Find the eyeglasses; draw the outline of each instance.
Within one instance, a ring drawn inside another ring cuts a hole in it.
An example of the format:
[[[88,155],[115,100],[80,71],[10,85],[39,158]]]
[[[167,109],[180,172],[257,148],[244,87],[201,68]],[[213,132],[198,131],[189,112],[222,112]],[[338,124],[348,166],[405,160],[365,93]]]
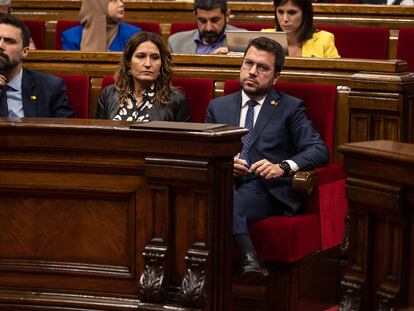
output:
[[[259,74],[266,75],[270,72],[273,71],[267,65],[259,63],[256,63],[250,60],[246,59],[244,59],[242,63],[242,68],[243,68],[247,70],[251,70],[251,69],[255,64],[256,66],[256,70]]]

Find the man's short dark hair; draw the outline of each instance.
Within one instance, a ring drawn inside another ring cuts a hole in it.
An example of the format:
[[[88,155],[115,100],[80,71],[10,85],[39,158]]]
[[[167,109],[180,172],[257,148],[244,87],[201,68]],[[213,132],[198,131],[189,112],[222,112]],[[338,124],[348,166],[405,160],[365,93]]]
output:
[[[5,14],[1,14],[0,12],[0,24],[4,24],[11,25],[21,30],[21,36],[23,43],[23,47],[28,47],[30,43],[30,33],[27,27],[22,21],[11,15]]]
[[[196,12],[197,9],[200,9],[208,11],[218,8],[220,8],[222,13],[225,14],[227,13],[227,0],[194,0],[194,11]]]
[[[255,47],[256,49],[265,51],[270,53],[274,55],[275,57],[275,73],[280,73],[282,69],[284,64],[285,56],[284,51],[281,45],[277,42],[273,40],[266,37],[259,37],[250,41],[245,51],[244,56],[247,52],[251,46]]]

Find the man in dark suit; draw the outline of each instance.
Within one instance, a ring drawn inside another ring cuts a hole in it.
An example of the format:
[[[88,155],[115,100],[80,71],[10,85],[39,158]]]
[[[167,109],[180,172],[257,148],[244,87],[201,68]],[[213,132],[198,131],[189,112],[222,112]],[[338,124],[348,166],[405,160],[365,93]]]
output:
[[[0,116],[17,117],[73,117],[75,116],[68,101],[65,84],[63,79],[42,73],[23,69],[22,65],[22,61],[28,54],[30,38],[30,34],[26,26],[19,20],[13,16],[1,14],[0,21]]]
[[[300,169],[309,169],[326,164],[329,158],[329,153],[324,143],[305,115],[304,103],[300,99],[274,91],[273,85],[279,78],[284,62],[283,48],[275,41],[262,37],[251,41],[245,52],[240,72],[241,91],[215,99],[210,102],[206,119],[207,123],[221,123],[247,127],[250,133],[243,137],[243,150],[234,158],[234,169],[235,183],[233,211],[233,228],[234,240],[241,253],[239,270],[242,282],[248,282],[266,276],[268,272],[258,260],[248,232],[248,225],[260,219],[276,215],[292,215],[298,211],[301,205],[301,196],[292,189],[290,175]]]

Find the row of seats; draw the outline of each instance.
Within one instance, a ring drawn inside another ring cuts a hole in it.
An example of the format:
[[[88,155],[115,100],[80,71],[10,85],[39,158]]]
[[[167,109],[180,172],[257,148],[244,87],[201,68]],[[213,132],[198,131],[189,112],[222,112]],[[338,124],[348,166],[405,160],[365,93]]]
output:
[[[336,45],[341,56],[346,58],[387,59],[389,40],[389,29],[380,27],[331,26],[321,25],[317,25],[318,29],[324,30],[334,33],[336,40]],[[414,28],[402,28],[399,33],[397,48],[397,58],[406,60],[409,65],[409,71],[414,71],[414,54],[410,53],[414,40]],[[45,45],[45,25],[44,21],[25,21],[31,32],[32,37],[37,47],[41,50]],[[59,50],[62,49],[61,36],[63,31],[78,25],[78,21],[66,21],[62,20],[57,22],[55,34],[55,49]],[[160,24],[156,22],[128,22],[137,26],[146,31],[161,34]],[[193,23],[171,23],[170,34],[182,31],[193,29],[197,26]],[[234,24],[234,26],[250,30],[259,30],[270,27],[268,25],[252,24]]]

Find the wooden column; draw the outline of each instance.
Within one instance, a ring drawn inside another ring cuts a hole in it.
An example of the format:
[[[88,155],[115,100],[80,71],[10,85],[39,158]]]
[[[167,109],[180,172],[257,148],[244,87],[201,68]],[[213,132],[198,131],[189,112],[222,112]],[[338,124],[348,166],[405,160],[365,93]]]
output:
[[[344,155],[344,167],[347,174],[347,196],[349,201],[350,223],[350,248],[348,268],[342,282],[343,293],[340,305],[340,310],[395,310],[401,308],[414,307],[414,270],[412,266],[414,251],[414,223],[413,219],[414,195],[414,145],[390,141],[370,141],[357,143],[344,144],[338,148]]]

